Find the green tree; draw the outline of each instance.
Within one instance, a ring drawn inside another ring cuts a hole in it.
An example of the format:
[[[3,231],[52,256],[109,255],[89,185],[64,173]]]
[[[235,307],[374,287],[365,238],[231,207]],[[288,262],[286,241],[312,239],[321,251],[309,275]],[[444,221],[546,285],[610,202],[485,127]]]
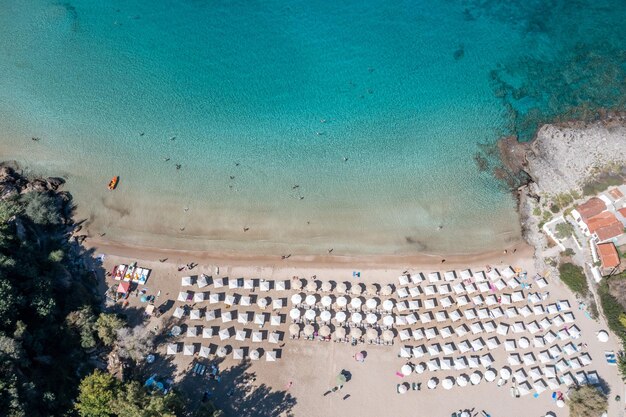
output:
[[[80,335],[81,345],[83,348],[88,349],[95,347],[96,343],[95,334],[94,335],[96,320],[94,314],[91,308],[87,306],[85,306],[78,310],[69,313],[66,319],[68,326]]]
[[[96,331],[99,338],[104,344],[108,346],[112,346],[117,339],[117,331],[124,327],[125,321],[123,320],[115,314],[107,313],[101,313],[96,321],[95,326]]]
[[[113,413],[111,406],[119,390],[119,383],[110,374],[99,371],[95,371],[94,373],[84,378],[81,382],[79,388],[79,394],[75,407],[81,417],[110,417]]]
[[[24,214],[36,224],[47,226],[50,225],[59,225],[63,220],[58,199],[52,193],[36,192],[32,191],[22,195],[21,200],[24,205]]]
[[[563,223],[558,223],[555,228],[555,232],[556,236],[560,239],[566,239],[572,236],[574,232],[574,229],[572,225],[568,222],[561,222]]]
[[[599,416],[607,410],[608,404],[607,398],[599,390],[592,386],[588,385],[582,385],[575,388],[569,393],[569,403],[570,417],[592,417]]]

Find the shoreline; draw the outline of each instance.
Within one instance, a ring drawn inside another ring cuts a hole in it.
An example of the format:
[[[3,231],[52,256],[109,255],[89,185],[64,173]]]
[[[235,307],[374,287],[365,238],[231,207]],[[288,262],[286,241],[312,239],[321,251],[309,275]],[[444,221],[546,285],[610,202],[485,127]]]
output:
[[[102,239],[87,239],[84,243],[85,247],[108,256],[154,262],[164,258],[168,258],[165,263],[182,265],[192,262],[202,264],[221,265],[230,267],[286,269],[304,269],[313,268],[330,272],[338,269],[393,270],[399,272],[393,276],[393,280],[405,270],[435,271],[456,270],[471,268],[484,269],[486,265],[494,266],[532,262],[533,247],[521,242],[506,249],[473,254],[455,255],[420,254],[410,255],[378,255],[374,256],[360,255],[294,255],[286,259],[276,256],[258,255],[218,252],[197,251],[155,248],[109,242]]]

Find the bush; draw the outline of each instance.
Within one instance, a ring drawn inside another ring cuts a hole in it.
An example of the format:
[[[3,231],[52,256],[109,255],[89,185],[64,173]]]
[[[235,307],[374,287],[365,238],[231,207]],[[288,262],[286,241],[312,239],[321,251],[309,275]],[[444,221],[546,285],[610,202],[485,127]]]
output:
[[[574,232],[574,229],[572,225],[568,222],[562,222],[557,224],[555,228],[555,232],[556,236],[560,239],[566,239],[572,236]]]
[[[119,389],[119,384],[110,374],[97,371],[82,380],[79,387],[79,393],[76,405],[76,409],[81,417],[110,417],[111,413],[111,406],[116,395]]]
[[[575,255],[575,254],[574,250],[570,248],[567,248],[559,254],[563,257],[571,257]]]
[[[560,209],[559,205],[555,204],[551,204],[550,207],[550,211],[555,214],[559,212],[560,210]]]
[[[603,278],[598,288],[598,293],[601,305],[609,327],[612,331],[620,337],[624,337],[626,329],[622,324],[620,318],[624,312],[624,310],[616,298],[609,292],[609,288],[607,280]]]
[[[569,403],[570,417],[592,417],[599,416],[608,409],[608,401],[606,396],[602,394],[599,390],[589,385],[582,385],[575,388],[569,393]]]
[[[66,319],[68,326],[74,330],[80,337],[82,347],[86,349],[90,349],[96,346],[96,341],[94,333],[95,329],[95,322],[96,320],[93,312],[90,307],[86,306],[76,311],[69,313]]]
[[[588,285],[586,277],[584,272],[582,268],[571,263],[564,263],[559,266],[559,272],[561,280],[576,294],[583,296],[587,295],[588,291]]]
[[[31,219],[34,223],[46,226],[49,225],[57,225],[62,223],[62,218],[59,200],[52,195],[47,193],[33,192],[28,192],[21,197],[22,202],[24,205],[24,214]]]

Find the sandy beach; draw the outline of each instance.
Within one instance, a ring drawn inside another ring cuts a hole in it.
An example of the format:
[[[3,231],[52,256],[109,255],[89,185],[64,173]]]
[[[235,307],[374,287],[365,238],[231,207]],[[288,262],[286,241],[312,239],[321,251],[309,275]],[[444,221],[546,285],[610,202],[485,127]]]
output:
[[[432,417],[445,417],[461,409],[473,410],[472,415],[478,415],[484,409],[493,417],[543,416],[550,410],[560,417],[567,415],[567,408],[557,408],[549,390],[534,398],[532,394],[513,399],[510,393],[511,381],[499,388],[494,382],[446,390],[425,388],[428,377],[456,377],[469,371],[426,372],[422,375],[414,374],[401,378],[396,374],[407,361],[398,357],[400,346],[420,344],[413,341],[401,342],[396,338],[392,346],[361,344],[354,346],[342,343],[299,340],[290,340],[287,331],[289,316],[279,329],[285,335],[278,345],[261,344],[266,351],[274,349],[280,353],[277,362],[233,360],[231,353],[225,358],[212,357],[205,362],[219,365],[222,379],[219,384],[191,374],[192,362],[204,362],[199,356],[165,355],[165,343],[158,348],[161,363],[155,371],[166,369],[172,372],[180,388],[200,398],[205,390],[210,391],[217,404],[238,416],[344,416],[361,415],[365,417],[386,415],[411,416],[417,414]],[[513,253],[489,253],[474,257],[447,258],[445,265],[438,259],[416,257],[408,258],[380,257],[367,258],[319,257],[293,257],[284,260],[271,258],[216,255],[181,251],[177,252],[119,246],[88,240],[96,255],[105,254],[104,267],[109,272],[116,264],[136,261],[143,267],[153,269],[146,287],[148,294],[161,293],[157,306],[170,299],[175,301],[174,307],[185,304],[176,301],[183,276],[204,274],[223,277],[258,278],[268,280],[289,280],[295,276],[311,280],[359,283],[398,284],[398,276],[407,271],[412,274],[465,269],[484,270],[486,265],[492,265],[502,269],[509,265],[534,275],[532,253],[529,247],[520,247]],[[587,351],[594,360],[590,369],[596,370],[611,391],[611,396],[624,391],[616,367],[610,367],[604,359],[604,350],[619,350],[617,339],[600,346],[595,339],[596,332],[606,327],[585,315],[572,295],[561,283],[548,277],[550,301],[568,300],[583,336],[581,340],[588,345]],[[343,370],[348,371],[351,378],[340,391],[323,395],[335,385],[336,375]],[[161,318],[150,318],[150,326],[167,327],[173,325],[172,312],[168,311]],[[404,383],[421,383],[421,390],[401,395],[397,393],[397,384]],[[491,352],[498,368],[506,363],[507,353],[501,347]],[[618,402],[610,401],[609,416],[622,416]],[[229,349],[251,347],[249,342],[240,342],[228,339]],[[179,343],[194,343],[196,347],[207,344],[204,339],[190,339],[181,337]],[[359,351],[367,352],[364,363],[355,362],[354,355]],[[282,295],[270,290],[267,296],[288,298],[294,291]],[[199,264],[190,271],[177,270],[191,262]],[[129,307],[143,307],[135,297],[131,296]],[[210,338],[210,345],[216,348],[224,343]],[[225,293],[242,293],[226,288]],[[286,315],[290,308],[276,312]],[[262,311],[254,306],[246,310]],[[409,359],[415,366],[420,360]],[[354,277],[352,272],[360,272],[360,277]]]

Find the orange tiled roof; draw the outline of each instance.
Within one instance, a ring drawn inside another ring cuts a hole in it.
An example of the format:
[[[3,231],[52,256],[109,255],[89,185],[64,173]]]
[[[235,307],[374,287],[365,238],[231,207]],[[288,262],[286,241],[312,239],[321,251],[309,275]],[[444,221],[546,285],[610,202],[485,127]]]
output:
[[[607,226],[597,229],[595,233],[601,241],[603,241],[614,238],[623,234],[624,226],[619,222],[613,223]]]
[[[606,211],[594,216],[590,218],[586,222],[590,232],[593,233],[597,231],[598,229],[612,225],[613,223],[617,223],[621,224],[614,214],[610,212]]]
[[[597,244],[598,254],[602,264],[602,267],[606,269],[617,267],[620,263],[619,257],[616,249],[613,243]]]
[[[626,207],[622,208],[617,211],[623,216],[626,218]]]
[[[600,199],[596,197],[593,197],[586,202],[576,207],[576,209],[580,214],[583,220],[584,221],[603,212],[606,208],[606,204]]]

